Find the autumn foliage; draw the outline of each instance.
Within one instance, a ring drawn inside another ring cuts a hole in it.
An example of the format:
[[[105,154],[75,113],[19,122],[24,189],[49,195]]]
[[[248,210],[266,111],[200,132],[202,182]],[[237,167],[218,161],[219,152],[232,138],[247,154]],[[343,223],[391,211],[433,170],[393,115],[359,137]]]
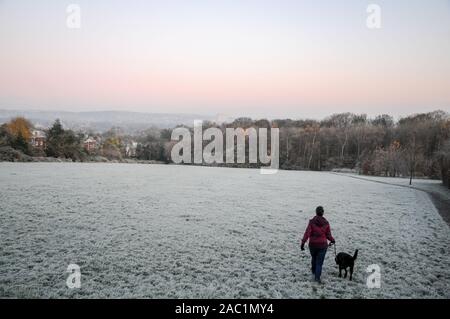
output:
[[[6,127],[9,134],[15,138],[19,138],[20,137],[28,141],[31,137],[31,129],[32,125],[29,121],[22,117],[16,117],[9,122]]]

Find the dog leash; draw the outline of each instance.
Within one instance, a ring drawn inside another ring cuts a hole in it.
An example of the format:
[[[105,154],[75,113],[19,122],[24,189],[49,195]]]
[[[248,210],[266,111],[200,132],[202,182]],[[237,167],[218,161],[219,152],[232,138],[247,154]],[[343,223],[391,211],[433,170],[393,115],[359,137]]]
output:
[[[334,252],[335,258],[337,256],[336,251],[336,244],[330,243],[331,244],[329,245],[334,247]]]

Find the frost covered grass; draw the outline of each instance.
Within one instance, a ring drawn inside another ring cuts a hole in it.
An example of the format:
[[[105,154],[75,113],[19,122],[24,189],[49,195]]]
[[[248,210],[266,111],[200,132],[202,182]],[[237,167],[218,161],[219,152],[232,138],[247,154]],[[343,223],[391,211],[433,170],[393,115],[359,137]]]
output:
[[[0,163],[0,297],[65,298],[108,297],[185,298],[265,298],[450,298],[450,229],[437,212],[428,196],[418,190],[367,181],[329,173],[282,171],[274,175],[260,175],[259,170],[163,165],[45,163]],[[353,282],[339,278],[332,250],[328,251],[324,266],[324,286],[313,284],[309,271],[309,253],[300,251],[298,242],[317,205],[323,205],[339,250],[350,253],[359,248]],[[380,289],[367,289],[365,268],[371,264],[380,264],[382,280]],[[73,262],[81,267],[81,289],[66,288],[66,268]]]

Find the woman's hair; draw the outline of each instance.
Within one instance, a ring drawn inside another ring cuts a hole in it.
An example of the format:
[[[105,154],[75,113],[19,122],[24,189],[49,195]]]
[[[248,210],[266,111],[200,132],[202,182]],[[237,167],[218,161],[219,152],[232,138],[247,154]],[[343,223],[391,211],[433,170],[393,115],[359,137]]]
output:
[[[324,210],[322,206],[318,206],[316,209],[316,215],[321,216],[323,216],[324,212]]]

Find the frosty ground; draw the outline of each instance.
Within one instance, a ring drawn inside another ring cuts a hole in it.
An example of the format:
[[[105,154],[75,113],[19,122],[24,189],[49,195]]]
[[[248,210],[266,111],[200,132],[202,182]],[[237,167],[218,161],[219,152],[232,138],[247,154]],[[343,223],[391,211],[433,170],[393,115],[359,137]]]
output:
[[[221,298],[411,298],[450,298],[450,229],[439,214],[427,194],[419,190],[323,172],[282,171],[274,175],[260,175],[258,170],[164,165],[46,163],[0,163],[0,297],[64,298],[68,297]],[[319,286],[312,282],[309,272],[309,253],[300,251],[298,242],[317,205],[323,205],[339,250],[350,253],[359,248],[353,283],[338,277],[332,249],[328,251],[325,261],[323,278],[326,285]],[[369,289],[366,285],[366,266],[377,263],[381,268],[381,289]],[[80,290],[66,287],[67,266],[72,263],[79,264],[82,273]]]

